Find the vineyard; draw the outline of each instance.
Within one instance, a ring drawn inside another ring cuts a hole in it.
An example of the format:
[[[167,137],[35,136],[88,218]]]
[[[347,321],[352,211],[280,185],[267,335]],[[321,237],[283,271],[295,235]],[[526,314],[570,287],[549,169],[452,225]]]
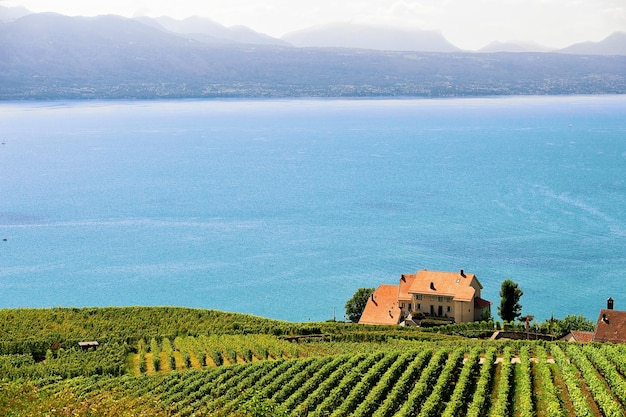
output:
[[[223,332],[229,327],[222,322],[213,333],[167,331],[167,336],[152,332],[133,341],[110,334],[110,339],[97,348],[85,351],[74,347],[53,349],[49,347],[44,354],[24,351],[0,354],[0,414],[4,415],[217,416],[371,416],[375,417],[420,416],[521,416],[626,416],[626,346],[607,344],[584,344],[537,341],[489,341],[452,337],[416,330],[395,332],[391,329],[387,338],[381,337],[379,328],[343,325],[332,333],[312,337],[311,332],[300,338],[269,333]],[[36,346],[29,339],[26,347]],[[14,340],[10,346],[21,346]],[[124,334],[139,332],[131,329]]]

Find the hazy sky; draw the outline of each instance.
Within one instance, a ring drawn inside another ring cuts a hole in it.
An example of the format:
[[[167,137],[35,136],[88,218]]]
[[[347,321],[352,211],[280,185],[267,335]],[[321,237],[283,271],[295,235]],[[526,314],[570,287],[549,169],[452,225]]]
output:
[[[615,31],[626,31],[626,0],[367,0],[177,0],[173,1],[157,0],[0,0],[0,4],[8,7],[22,6],[36,12],[51,11],[69,15],[80,15],[117,14],[129,17],[137,15],[159,16],[166,15],[180,19],[194,15],[207,17],[227,26],[243,25],[278,38],[288,32],[315,25],[338,22],[382,24],[428,30],[439,29],[447,39],[457,46],[466,49],[477,49],[494,40],[506,41],[510,40],[536,42],[547,46],[560,47],[587,40],[599,41]]]

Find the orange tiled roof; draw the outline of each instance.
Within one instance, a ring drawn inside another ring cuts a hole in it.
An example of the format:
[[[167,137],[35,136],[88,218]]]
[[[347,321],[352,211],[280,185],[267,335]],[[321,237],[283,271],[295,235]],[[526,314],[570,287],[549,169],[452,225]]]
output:
[[[593,338],[594,334],[594,332],[586,331],[581,331],[573,330],[569,333],[571,333],[575,341],[585,343],[591,342]]]
[[[398,300],[404,301],[408,301],[412,300],[412,296],[409,294],[409,290],[414,281],[416,277],[416,274],[402,274],[400,280],[398,298]]]
[[[594,342],[626,343],[626,311],[622,311],[607,309],[602,309],[599,314],[593,339]]]
[[[464,273],[462,276],[460,272],[443,272],[439,271],[419,270],[408,292],[411,293],[428,294],[454,297],[454,301],[472,301],[475,294],[475,290],[470,284],[475,278],[481,289],[482,287],[473,274]]]
[[[398,303],[398,294],[399,286],[384,284],[377,288],[369,299],[359,321],[360,324],[385,324],[394,325],[399,323],[400,319],[400,309]]]

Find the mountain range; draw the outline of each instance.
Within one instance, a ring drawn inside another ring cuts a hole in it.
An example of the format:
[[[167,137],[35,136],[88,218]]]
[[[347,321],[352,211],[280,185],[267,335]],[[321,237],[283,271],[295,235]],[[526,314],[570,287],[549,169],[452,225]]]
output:
[[[393,34],[410,36],[405,32],[386,29],[378,44],[384,50],[368,49],[366,44],[345,43],[342,47],[317,46],[306,43],[307,36],[293,34],[292,41],[305,46],[295,47],[285,39],[275,39],[242,27],[228,28],[206,19],[192,18],[181,21],[165,18],[152,19],[144,18],[131,19],[112,15],[93,17],[72,17],[51,13],[13,15],[8,17],[6,7],[0,9],[0,99],[116,98],[203,97],[287,97],[320,96],[328,97],[395,96],[443,97],[512,94],[577,94],[626,93],[626,55],[606,55],[551,53],[523,52],[515,53],[471,53],[458,50],[437,32],[409,32],[430,39],[430,43],[420,44],[414,39],[398,50],[393,49]],[[619,47],[626,34],[616,34],[610,38],[610,44]],[[597,52],[598,45],[586,45]],[[407,47],[430,50],[412,51]],[[365,28],[352,27],[356,32]]]
[[[227,27],[208,18],[194,16],[181,20],[165,17],[152,18],[143,16],[134,19],[143,24],[201,42],[218,44],[223,43],[235,43],[261,45],[274,45],[304,47],[320,47],[351,48],[398,51],[445,52],[457,52],[462,50],[452,44],[438,31],[400,29],[391,27],[336,23],[311,27],[285,34],[279,39],[253,30],[244,26]],[[583,42],[560,49],[551,48],[534,43],[519,41],[495,41],[478,50],[478,52],[553,52],[592,55],[626,55],[626,32],[617,32],[598,42]],[[0,22],[7,22],[33,13],[22,7],[0,7]]]

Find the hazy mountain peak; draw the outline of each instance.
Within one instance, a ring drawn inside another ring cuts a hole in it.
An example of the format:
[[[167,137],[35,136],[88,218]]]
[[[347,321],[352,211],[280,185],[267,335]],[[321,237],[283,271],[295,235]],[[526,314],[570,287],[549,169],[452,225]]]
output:
[[[335,47],[398,51],[453,52],[459,51],[459,49],[446,40],[439,31],[431,31],[412,29],[402,29],[385,26],[378,26],[342,23],[334,23],[325,25],[311,27],[284,35],[282,39],[287,41],[296,46],[303,47]]]
[[[286,42],[255,31],[247,27],[239,25],[231,27],[227,27],[211,19],[197,16],[193,16],[182,20],[178,20],[165,16],[153,19],[144,17],[138,19],[145,23],[149,20],[151,20],[166,30],[198,41],[212,43],[240,43],[270,45],[286,45]]]
[[[178,45],[188,43],[189,41],[159,29],[148,26],[131,19],[115,15],[106,15],[91,17],[72,17],[54,13],[36,13],[24,16],[5,25],[7,31],[4,35],[7,41],[7,45],[11,45],[12,40],[23,38],[27,39],[22,52],[29,51],[31,56],[35,56],[51,45],[60,44],[84,47],[88,49],[90,54],[96,55],[96,50],[101,52],[105,58],[103,43],[112,48],[123,46],[134,45],[135,48],[164,46],[174,44]]]
[[[601,55],[626,55],[626,32],[623,32],[615,32],[599,42],[584,42],[575,44],[557,51],[561,53],[576,54]]]
[[[0,21],[4,21],[17,19],[24,16],[33,13],[27,9],[23,7],[8,7],[0,6]]]

